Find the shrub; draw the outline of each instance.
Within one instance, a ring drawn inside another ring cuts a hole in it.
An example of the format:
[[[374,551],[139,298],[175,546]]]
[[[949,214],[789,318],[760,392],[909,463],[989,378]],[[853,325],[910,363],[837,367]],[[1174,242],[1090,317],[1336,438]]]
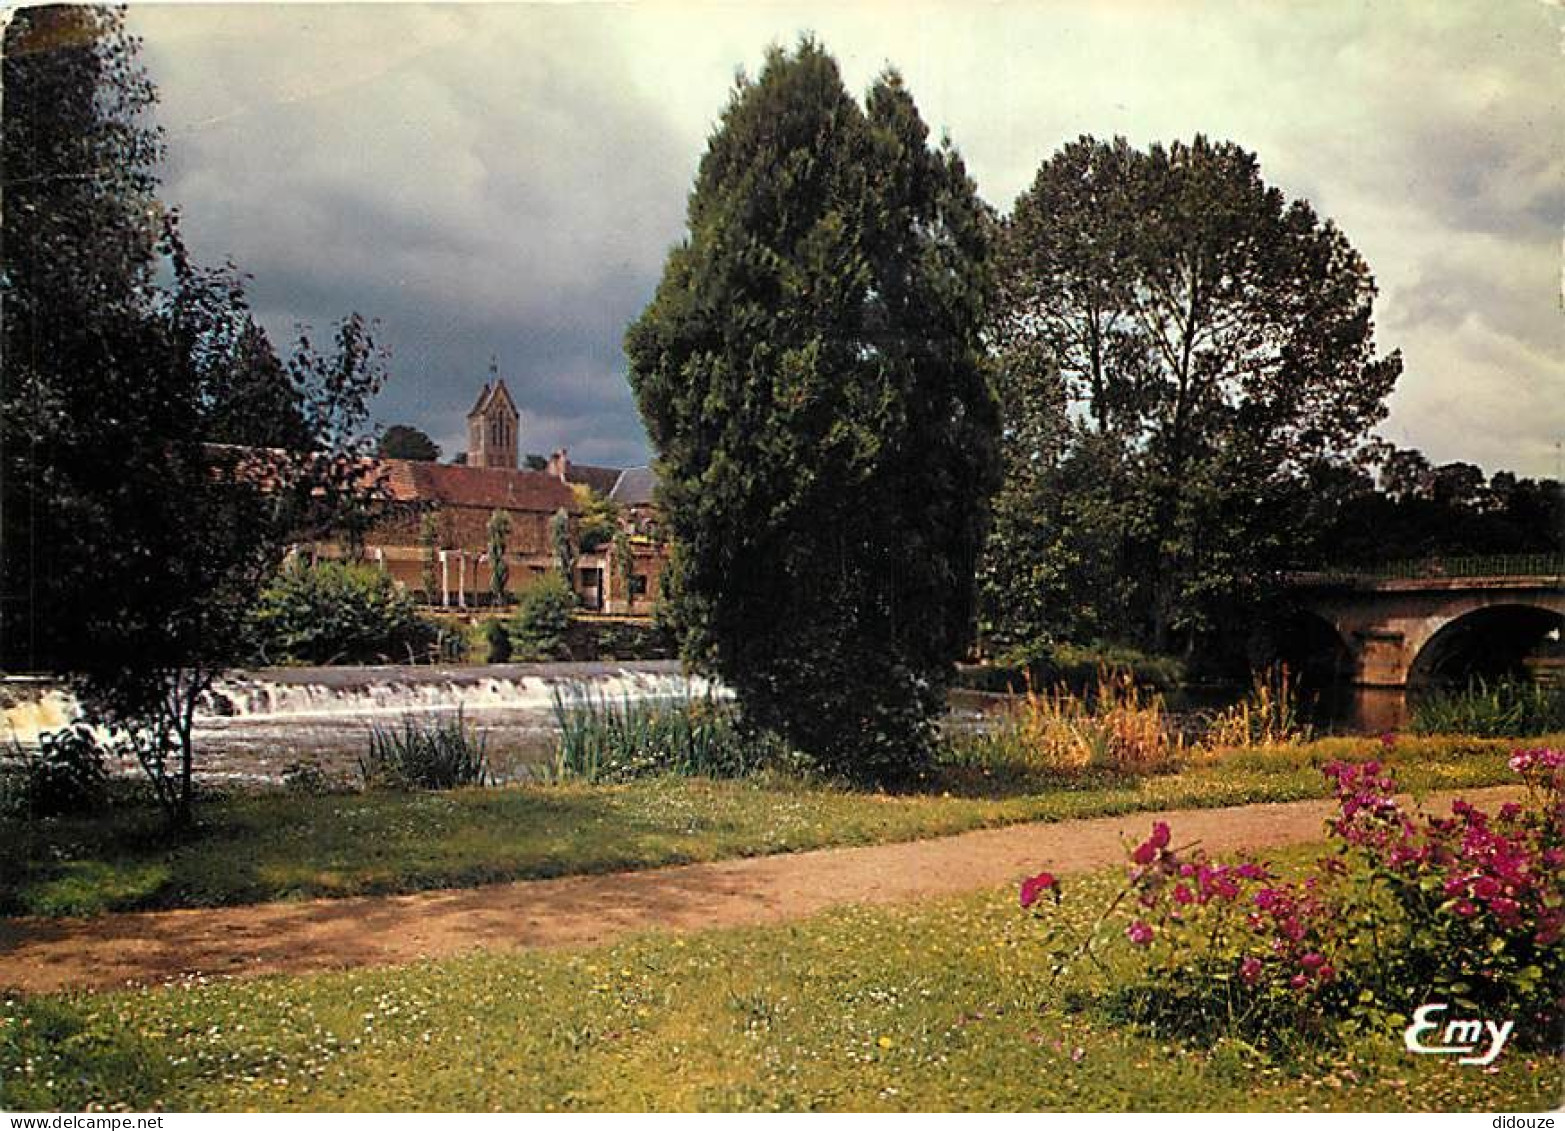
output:
[[[434,627],[435,638],[431,651],[442,663],[460,663],[467,659],[471,650],[471,646],[466,628],[460,625],[454,626],[435,621],[431,622]]]
[[[993,664],[965,665],[958,669],[957,686],[979,691],[1020,693],[1027,686],[1063,686],[1079,694],[1090,695],[1106,672],[1118,679],[1127,678],[1139,686],[1166,692],[1181,686],[1185,677],[1184,666],[1177,658],[1150,654],[1125,646],[1101,644],[1082,645],[1033,643],[1014,647],[998,655]]]
[[[576,602],[574,594],[562,575],[551,570],[533,583],[523,594],[512,622],[511,631],[517,648],[527,659],[559,658],[568,655],[565,638]]]
[[[37,748],[31,750],[13,744],[17,766],[11,775],[10,806],[25,815],[37,818],[95,812],[106,801],[108,778],[105,749],[87,726],[79,725],[41,734]]]
[[[711,694],[641,700],[611,698],[574,684],[554,688],[553,703],[559,732],[553,776],[591,781],[623,781],[662,774],[713,777],[740,777],[769,760],[756,752],[769,749],[765,742],[743,734],[737,724],[733,707]]]
[[[317,758],[311,757],[293,761],[284,766],[281,772],[281,777],[285,787],[289,792],[311,796],[319,796],[336,792],[337,784],[328,773]]]
[[[487,660],[491,663],[504,663],[510,660],[512,653],[512,643],[509,630],[504,622],[498,619],[490,619],[485,623],[484,634],[487,650]]]
[[[1519,737],[1544,734],[1565,729],[1565,688],[1549,687],[1524,679],[1505,677],[1491,683],[1479,677],[1461,689],[1431,691],[1414,698],[1409,729],[1422,734],[1465,734],[1489,737]]]
[[[1264,863],[1215,863],[1196,847],[1174,847],[1170,827],[1161,821],[1131,853],[1127,881],[1083,938],[1058,924],[1057,973],[1122,937],[1137,956],[1135,981],[1115,999],[1138,1023],[1203,1035],[1328,1038],[1358,1030],[1399,1030],[1417,1005],[1449,1002],[1468,1016],[1516,1019],[1518,1040],[1538,1046],[1557,1046],[1565,971],[1565,895],[1559,880],[1565,856],[1565,751],[1517,750],[1510,761],[1530,789],[1528,805],[1507,804],[1493,817],[1459,800],[1448,817],[1414,820],[1393,799],[1395,783],[1375,762],[1324,767],[1337,795],[1338,815],[1328,824],[1336,851],[1296,881],[1282,881]],[[1046,874],[1023,885],[1021,903],[1036,907],[1045,889],[1061,899],[1058,883]]]
[[[359,769],[366,788],[412,789],[435,790],[484,785],[490,781],[485,737],[470,729],[460,709],[453,718],[416,719],[407,716],[399,729],[373,728],[368,753],[359,759]]]
[[[1127,646],[1097,643],[1089,645],[1059,644],[1054,648],[1050,659],[1055,679],[1075,688],[1089,690],[1105,670],[1120,678],[1127,678],[1138,685],[1168,691],[1180,686],[1185,680],[1184,666],[1178,658],[1143,652]]]
[[[263,660],[322,664],[344,662],[407,661],[422,657],[438,633],[417,614],[415,602],[384,573],[373,568],[329,562],[312,565],[294,559],[263,592],[250,623],[255,650]]]

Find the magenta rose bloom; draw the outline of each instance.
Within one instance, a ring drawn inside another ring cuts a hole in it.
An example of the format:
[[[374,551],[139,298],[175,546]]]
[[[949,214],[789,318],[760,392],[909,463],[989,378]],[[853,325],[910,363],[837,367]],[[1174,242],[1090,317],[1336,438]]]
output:
[[[1027,908],[1033,905],[1044,892],[1053,892],[1058,898],[1059,890],[1059,884],[1057,878],[1052,874],[1046,871],[1027,879],[1022,883],[1020,891],[1020,903],[1023,908]]]

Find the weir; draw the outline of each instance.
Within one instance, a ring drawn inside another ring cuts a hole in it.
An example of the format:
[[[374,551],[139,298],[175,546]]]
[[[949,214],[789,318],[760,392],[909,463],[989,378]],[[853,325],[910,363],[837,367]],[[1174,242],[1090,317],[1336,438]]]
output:
[[[399,667],[282,669],[236,674],[217,683],[203,699],[202,722],[211,728],[246,721],[360,718],[417,713],[551,710],[555,690],[563,686],[585,687],[589,694],[632,699],[700,696],[716,690],[706,679],[685,676],[676,661],[628,663],[563,663],[492,665],[481,668],[435,668]]]
[[[617,701],[729,695],[728,691],[700,677],[686,676],[675,661],[593,662],[431,667],[395,666],[272,669],[236,672],[218,681],[204,697],[197,714],[196,735],[203,778],[275,780],[289,763],[312,755],[344,773],[352,769],[373,727],[399,727],[404,719],[461,713],[509,763],[547,758],[554,740],[553,702],[557,689]],[[0,745],[36,746],[40,735],[78,721],[81,709],[67,690],[33,678],[0,680]],[[133,763],[118,768],[134,773]]]

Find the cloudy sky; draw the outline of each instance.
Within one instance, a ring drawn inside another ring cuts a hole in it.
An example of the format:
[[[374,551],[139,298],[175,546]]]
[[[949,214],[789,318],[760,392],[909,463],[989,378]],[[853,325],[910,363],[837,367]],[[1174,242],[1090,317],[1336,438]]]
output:
[[[1268,180],[1338,221],[1381,283],[1377,320],[1381,349],[1402,348],[1407,367],[1382,434],[1432,455],[1535,475],[1557,475],[1565,426],[1565,311],[1562,307],[1562,238],[1565,222],[1565,6],[1544,0],[1295,0],[1267,4],[1188,0],[973,2],[716,3],[683,1],[621,4],[133,6],[132,19],[161,98],[169,149],[164,198],[183,207],[191,244],[206,261],[230,256],[254,276],[253,302],[280,346],[298,321],[323,326],[351,309],[379,319],[392,355],[392,380],[376,406],[379,421],[423,426],[449,453],[463,447],[463,418],[494,357],[523,410],[522,450],[544,453],[565,445],[579,462],[643,462],[647,446],[624,378],[623,329],[650,298],[669,247],[681,237],[686,193],[738,69],[757,72],[767,46],[815,32],[859,94],[888,63],[901,70],[933,131],[950,133],[988,201],[1007,211],[1044,159],[1074,136],[1123,134],[1138,145],[1206,133],[1255,150]]]

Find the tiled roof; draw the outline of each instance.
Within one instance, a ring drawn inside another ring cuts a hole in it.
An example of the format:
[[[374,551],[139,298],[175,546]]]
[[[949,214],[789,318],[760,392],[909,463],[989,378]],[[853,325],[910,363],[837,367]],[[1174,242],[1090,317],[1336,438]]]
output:
[[[655,474],[650,467],[641,466],[628,468],[621,472],[609,495],[613,501],[624,506],[650,505],[654,501],[653,497],[656,480]]]
[[[566,477],[568,482],[587,486],[600,495],[609,495],[622,473],[621,469],[617,468],[580,464],[572,462],[567,465]]]
[[[424,502],[444,505],[553,513],[562,507],[575,514],[580,508],[569,486],[544,473],[524,470],[458,466],[419,461],[383,460],[393,497],[398,502]]]

